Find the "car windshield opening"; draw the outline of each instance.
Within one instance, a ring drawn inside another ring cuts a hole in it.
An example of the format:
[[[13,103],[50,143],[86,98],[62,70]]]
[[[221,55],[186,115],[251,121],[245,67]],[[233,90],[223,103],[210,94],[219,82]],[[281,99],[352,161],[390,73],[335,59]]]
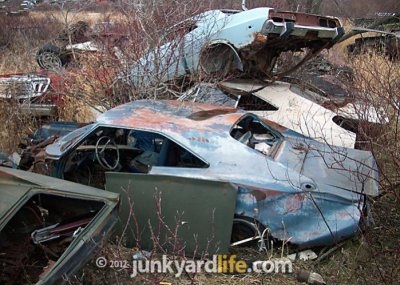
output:
[[[101,126],[88,135],[65,159],[63,174],[64,179],[82,184],[104,189],[105,183],[105,172],[144,173],[149,173],[152,167],[201,168],[207,168],[209,165],[194,154],[177,143],[159,133],[141,130],[106,127]]]

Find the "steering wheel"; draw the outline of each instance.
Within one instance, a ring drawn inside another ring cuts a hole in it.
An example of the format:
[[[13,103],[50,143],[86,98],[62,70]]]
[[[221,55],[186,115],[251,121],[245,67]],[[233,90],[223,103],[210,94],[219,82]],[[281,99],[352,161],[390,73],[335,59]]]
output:
[[[97,141],[95,148],[95,152],[97,160],[102,167],[107,170],[113,170],[117,168],[118,167],[120,158],[119,151],[117,144],[107,136],[101,136]],[[115,149],[116,153],[116,158],[114,163],[112,166],[107,160],[105,156],[105,150],[108,148]],[[105,142],[104,146],[100,143],[104,141],[106,141]]]

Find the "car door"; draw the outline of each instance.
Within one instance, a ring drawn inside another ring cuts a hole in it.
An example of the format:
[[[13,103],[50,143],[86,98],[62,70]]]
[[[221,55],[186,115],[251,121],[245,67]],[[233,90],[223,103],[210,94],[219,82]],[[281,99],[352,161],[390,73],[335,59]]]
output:
[[[158,245],[162,245],[163,249],[174,255],[183,249],[186,255],[193,256],[201,256],[218,253],[224,254],[228,252],[236,203],[237,187],[230,183],[173,176],[108,172],[106,176],[106,190],[121,194],[120,217],[118,229],[118,235],[126,237],[127,246],[139,246],[143,249],[150,251]]]

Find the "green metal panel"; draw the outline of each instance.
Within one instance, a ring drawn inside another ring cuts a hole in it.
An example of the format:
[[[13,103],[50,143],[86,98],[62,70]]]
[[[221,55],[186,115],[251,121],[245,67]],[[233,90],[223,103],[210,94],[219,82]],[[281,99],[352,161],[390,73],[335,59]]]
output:
[[[196,255],[200,256],[204,254],[227,253],[229,247],[237,192],[237,188],[229,183],[178,177],[159,175],[133,174],[126,173],[106,173],[106,190],[121,194],[120,219],[118,230],[120,236],[124,228],[128,246],[136,246],[136,238],[140,239],[139,246],[145,250],[151,250],[155,246],[152,237],[157,236],[156,240],[161,244],[164,249],[173,254],[184,248],[185,254],[191,256]],[[178,228],[176,239],[173,233]],[[128,221],[131,208],[133,213]],[[160,198],[160,206],[156,206]],[[174,245],[177,241],[179,245]]]
[[[3,184],[0,178],[0,221],[4,218],[6,213],[10,211],[15,205],[20,200],[29,192],[30,188],[30,187],[23,185],[11,185]],[[0,230],[2,226],[0,224]]]

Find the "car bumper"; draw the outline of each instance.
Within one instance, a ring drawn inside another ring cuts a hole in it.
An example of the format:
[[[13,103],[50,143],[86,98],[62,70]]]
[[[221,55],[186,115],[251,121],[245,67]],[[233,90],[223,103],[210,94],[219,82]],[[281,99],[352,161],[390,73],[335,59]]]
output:
[[[313,26],[297,25],[291,22],[275,22],[272,20],[267,20],[264,24],[262,28],[262,34],[267,36],[272,34],[277,35],[282,38],[292,36],[305,38],[306,37],[310,37],[320,39],[330,39],[336,42],[344,33],[344,29],[341,27],[330,28]]]
[[[21,108],[24,113],[30,114],[37,117],[54,116],[56,115],[57,111],[57,106],[52,104],[28,104],[26,105],[21,105]]]

